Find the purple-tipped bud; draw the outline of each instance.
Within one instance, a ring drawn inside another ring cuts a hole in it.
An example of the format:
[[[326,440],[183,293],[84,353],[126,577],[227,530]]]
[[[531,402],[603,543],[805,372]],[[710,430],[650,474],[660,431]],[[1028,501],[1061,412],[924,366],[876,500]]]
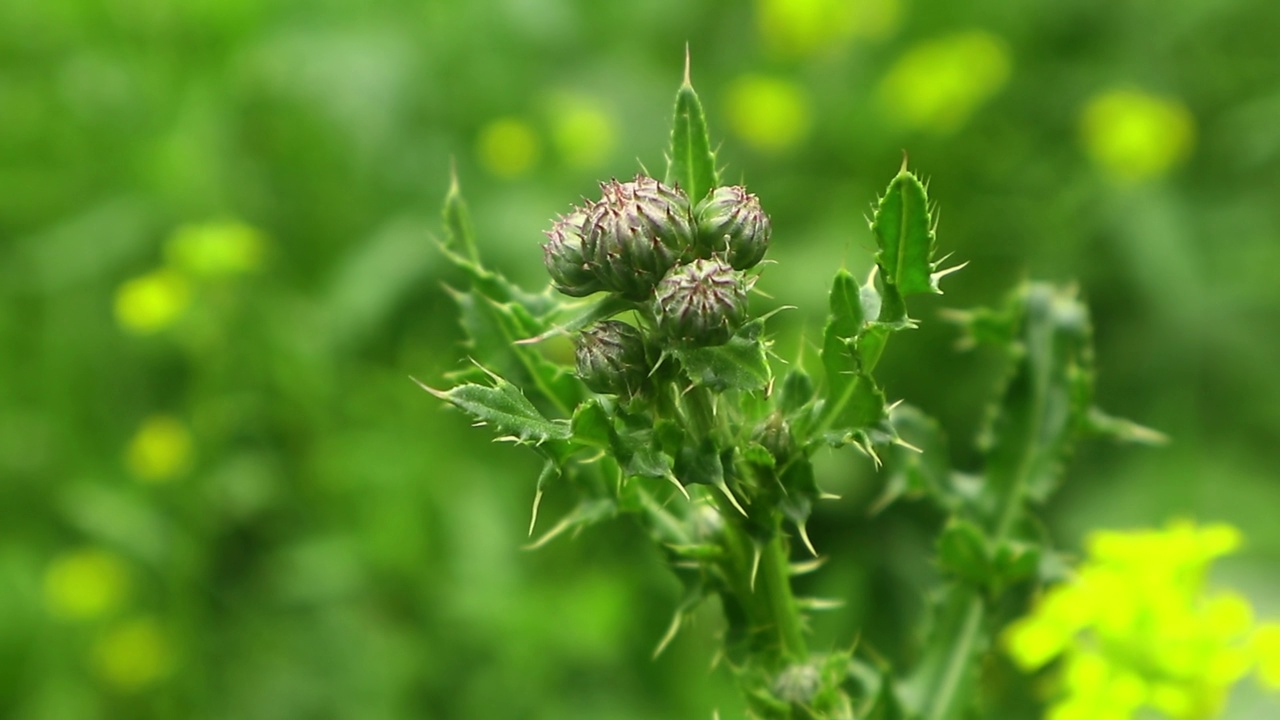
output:
[[[585,211],[575,210],[568,215],[560,217],[546,233],[548,242],[543,245],[545,265],[555,288],[564,294],[575,297],[582,297],[604,289],[596,271],[594,261],[588,257],[584,247],[583,226],[587,217]]]
[[[726,186],[717,188],[695,208],[694,213],[697,226],[697,246],[699,256],[722,255],[734,269],[744,270],[754,266],[764,257],[771,235],[771,222],[761,208],[758,198],[740,186]]]
[[[728,341],[746,317],[748,284],[742,272],[733,269],[720,258],[701,259],[673,268],[657,286],[653,308],[659,330],[668,337],[688,345],[699,346],[719,345]]]
[[[667,186],[649,177],[637,176],[634,181],[622,183],[615,180],[602,184],[602,200],[589,209],[584,228],[584,247],[599,269],[598,276],[607,289],[638,300],[647,297],[659,281],[674,265],[690,256],[693,236],[690,202],[681,190]]]
[[[640,389],[650,371],[643,336],[638,329],[621,321],[607,320],[590,326],[581,332],[576,340],[576,357],[577,375],[592,391],[605,394],[632,395]]]

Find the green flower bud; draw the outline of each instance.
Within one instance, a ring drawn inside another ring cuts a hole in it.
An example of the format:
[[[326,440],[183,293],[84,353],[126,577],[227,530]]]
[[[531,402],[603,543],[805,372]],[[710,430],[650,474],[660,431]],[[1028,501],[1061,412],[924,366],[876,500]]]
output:
[[[766,420],[757,425],[753,433],[752,439],[768,450],[780,466],[790,460],[795,452],[795,442],[792,436],[789,425],[781,415],[775,412]]]
[[[543,245],[545,265],[555,288],[564,294],[575,297],[582,297],[605,289],[598,277],[594,261],[584,252],[583,226],[587,217],[584,211],[575,209],[571,214],[560,217],[546,233],[549,241]]]
[[[644,176],[637,176],[634,181],[622,183],[615,180],[601,185],[603,196],[588,212],[584,230],[586,251],[597,264],[599,279],[607,289],[638,299],[647,297],[658,282],[674,265],[690,256],[693,231],[689,201],[682,191]]]
[[[590,326],[581,332],[576,341],[576,357],[577,375],[591,390],[604,394],[633,395],[638,391],[647,377],[650,370],[643,336],[638,329],[621,321],[607,320]]]
[[[758,198],[740,186],[727,186],[717,188],[695,208],[694,213],[697,226],[697,241],[699,256],[718,254],[724,257],[734,269],[744,270],[754,266],[765,256],[771,233],[771,222],[761,208]]]
[[[733,269],[722,260],[714,257],[710,259],[701,259],[673,268],[657,286],[653,307],[659,330],[668,337],[693,346],[709,346],[726,343],[746,317],[748,283],[742,272]]]

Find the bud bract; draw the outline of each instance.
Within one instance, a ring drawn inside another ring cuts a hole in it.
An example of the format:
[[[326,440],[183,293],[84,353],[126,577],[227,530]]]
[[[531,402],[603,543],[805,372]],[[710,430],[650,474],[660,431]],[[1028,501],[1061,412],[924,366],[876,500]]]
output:
[[[726,343],[746,317],[748,283],[742,272],[735,270],[719,258],[699,259],[672,269],[657,286],[653,308],[659,330],[667,336],[683,343],[695,346],[709,346]]]
[[[576,357],[577,375],[592,391],[605,394],[632,395],[638,391],[647,377],[650,369],[647,358],[643,336],[638,329],[624,322],[613,320],[606,320],[590,326],[581,332],[576,340]]]
[[[761,208],[758,198],[740,186],[726,186],[717,188],[695,208],[694,214],[697,226],[697,244],[698,254],[705,257],[715,253],[724,257],[734,269],[744,270],[754,266],[765,256],[771,233],[771,222]]]
[[[598,269],[598,277],[607,289],[638,300],[647,297],[658,282],[675,264],[691,256],[693,228],[689,201],[682,191],[644,176],[637,176],[634,181],[602,183],[602,199],[589,209],[584,228],[584,247]]]
[[[564,294],[575,297],[582,297],[604,289],[604,285],[600,282],[593,260],[586,255],[584,246],[583,227],[587,217],[584,211],[575,209],[570,215],[560,217],[546,233],[549,241],[543,245],[545,265],[555,288]]]

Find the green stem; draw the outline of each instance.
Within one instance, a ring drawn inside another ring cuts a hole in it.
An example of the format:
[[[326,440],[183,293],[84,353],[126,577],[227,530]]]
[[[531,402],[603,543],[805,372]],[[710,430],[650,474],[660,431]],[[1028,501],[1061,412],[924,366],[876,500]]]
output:
[[[779,527],[775,530],[762,552],[761,563],[757,580],[757,591],[764,594],[772,625],[776,630],[783,657],[791,661],[804,661],[808,656],[807,646],[804,638],[801,616],[793,595],[790,580],[790,566],[788,561],[786,544]]]

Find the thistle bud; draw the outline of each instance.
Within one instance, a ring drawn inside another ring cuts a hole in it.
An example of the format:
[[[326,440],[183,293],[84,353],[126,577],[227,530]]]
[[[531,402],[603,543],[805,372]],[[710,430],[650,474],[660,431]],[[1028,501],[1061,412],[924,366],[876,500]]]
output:
[[[543,245],[545,265],[555,288],[564,294],[575,297],[582,297],[604,289],[598,277],[593,260],[588,257],[584,248],[583,227],[587,217],[585,211],[576,210],[568,215],[560,217],[546,233],[549,241]]]
[[[792,436],[789,425],[781,415],[775,412],[755,428],[752,439],[766,449],[775,459],[780,466],[791,459],[795,451],[795,442]]]
[[[621,321],[607,320],[590,326],[581,332],[576,341],[576,357],[577,375],[592,391],[605,394],[632,395],[639,389],[650,372],[643,337],[638,329]]]
[[[714,257],[710,259],[701,259],[673,268],[661,281],[657,287],[653,308],[659,330],[670,338],[694,346],[707,346],[724,344],[745,320],[748,285],[744,275],[733,269],[722,260]]]
[[[634,181],[622,183],[615,180],[601,185],[603,198],[589,209],[584,228],[584,245],[590,257],[597,265],[599,279],[607,289],[638,299],[647,297],[659,280],[677,263],[690,256],[693,236],[690,204],[683,192],[644,176],[637,176]]]
[[[700,256],[722,255],[734,269],[744,270],[754,266],[763,258],[767,249],[771,233],[771,222],[761,208],[758,198],[740,186],[727,186],[717,188],[695,208],[694,213],[697,226],[697,248]]]

